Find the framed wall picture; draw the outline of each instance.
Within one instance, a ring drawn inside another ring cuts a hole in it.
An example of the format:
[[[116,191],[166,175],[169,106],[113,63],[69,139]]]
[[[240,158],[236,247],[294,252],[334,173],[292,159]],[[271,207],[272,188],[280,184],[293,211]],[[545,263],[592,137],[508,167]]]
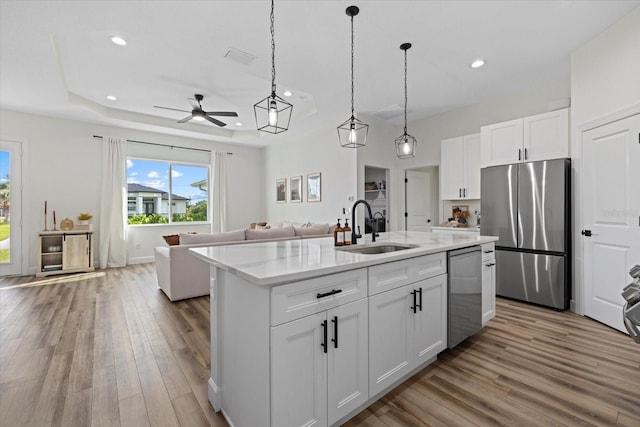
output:
[[[286,178],[281,178],[283,179],[277,179],[276,182],[276,203],[286,203],[287,185]]]
[[[290,202],[295,203],[302,202],[302,176],[290,177]]]
[[[321,173],[307,174],[307,202],[321,202]]]

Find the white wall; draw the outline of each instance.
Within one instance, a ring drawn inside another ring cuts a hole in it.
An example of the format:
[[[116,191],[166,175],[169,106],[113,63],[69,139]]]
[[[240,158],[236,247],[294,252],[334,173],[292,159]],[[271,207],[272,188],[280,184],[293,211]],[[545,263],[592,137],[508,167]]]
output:
[[[0,114],[1,137],[26,142],[28,162],[25,166],[24,175],[28,192],[23,202],[25,236],[29,236],[22,244],[28,248],[29,258],[23,269],[24,274],[33,274],[37,267],[37,232],[44,228],[43,204],[47,199],[49,212],[55,209],[58,221],[66,217],[75,220],[80,212],[92,212],[94,228],[99,224],[101,149],[100,140],[94,139],[92,135],[111,136],[163,144],[234,152],[229,159],[228,171],[229,193],[229,229],[244,228],[256,216],[262,215],[264,200],[260,183],[263,177],[262,150],[126,129],[2,110]],[[149,226],[138,230],[131,228],[129,257],[131,262],[152,260],[153,247],[161,243],[160,236],[182,230],[182,226]],[[151,158],[154,154],[154,147],[137,145],[137,149],[147,150]],[[97,251],[94,251],[94,260],[98,257]],[[184,229],[194,230],[185,224]],[[206,227],[197,231],[208,231]]]
[[[307,133],[303,136],[298,135],[292,136],[283,133],[272,138],[274,142],[265,149],[265,171],[264,180],[261,186],[265,195],[265,216],[254,217],[252,221],[281,221],[326,223],[335,224],[338,218],[344,218],[342,208],[350,207],[352,203],[347,198],[356,194],[356,150],[340,147],[336,128],[327,126]],[[276,179],[286,178],[289,191],[290,177],[303,176],[303,203],[290,203],[288,194],[286,203],[276,203]],[[306,174],[321,172],[321,202],[307,202]]]
[[[636,9],[593,39],[573,52],[571,59],[571,79],[572,105],[571,123],[572,135],[572,156],[574,207],[573,282],[574,286],[573,291],[576,312],[583,313],[584,308],[583,271],[583,241],[580,231],[583,227],[581,191],[582,193],[581,134],[598,121],[603,124],[604,118],[627,108],[640,105],[640,7]]]

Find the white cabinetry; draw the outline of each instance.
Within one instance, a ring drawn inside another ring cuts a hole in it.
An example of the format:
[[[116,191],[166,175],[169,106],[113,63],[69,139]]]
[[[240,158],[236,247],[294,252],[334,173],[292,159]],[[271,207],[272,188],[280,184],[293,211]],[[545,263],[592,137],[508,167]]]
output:
[[[446,200],[471,199],[480,199],[480,134],[473,134],[460,137],[448,139],[441,142],[441,160],[440,167],[441,199]]]
[[[496,284],[496,260],[494,243],[482,244],[482,301],[481,305],[482,309],[482,324],[483,326],[491,319],[495,316]]]
[[[530,161],[535,161],[569,157],[569,109],[564,109],[481,127],[481,166],[484,167]]]
[[[433,358],[441,351],[446,349],[447,341],[446,309],[447,305],[447,284],[446,263],[444,269],[436,268],[443,253],[414,259],[385,264],[369,268],[369,292],[385,290],[369,297],[369,389],[371,398],[381,392],[412,371],[417,367]],[[412,268],[411,263],[415,266],[431,266],[427,268]],[[391,283],[397,287],[386,290]],[[426,275],[436,276],[419,280]],[[388,284],[382,287],[375,282]]]
[[[368,401],[368,311],[366,294],[358,291],[366,289],[366,269],[320,278],[294,284],[296,290],[290,285],[273,288],[274,313],[281,312],[277,307],[285,307],[276,301],[298,301],[287,305],[287,312],[300,314],[305,312],[291,308],[309,307],[322,308],[322,302],[310,304],[307,297],[311,292],[316,301],[324,301],[333,308],[300,318],[271,328],[271,422],[271,426],[330,425]],[[272,313],[274,321],[287,318]],[[354,297],[359,299],[345,304]],[[291,298],[283,298],[287,293]]]
[[[92,231],[44,231],[39,233],[39,269],[35,276],[39,277],[57,274],[63,274],[77,272],[87,272],[95,270],[92,264]]]

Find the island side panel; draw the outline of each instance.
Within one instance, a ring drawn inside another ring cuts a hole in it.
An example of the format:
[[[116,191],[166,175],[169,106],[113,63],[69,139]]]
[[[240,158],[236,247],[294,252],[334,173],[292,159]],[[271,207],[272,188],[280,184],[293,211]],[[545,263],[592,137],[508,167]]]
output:
[[[217,413],[222,409],[221,379],[220,375],[221,369],[221,357],[219,337],[222,336],[218,328],[221,323],[220,320],[222,307],[218,307],[219,293],[216,285],[217,279],[217,269],[214,265],[210,265],[210,362],[211,376],[208,382],[208,398],[210,403]]]
[[[270,288],[255,285],[224,270],[217,269],[216,277],[218,292],[217,306],[222,308],[218,328],[219,335],[217,341],[219,347],[216,353],[221,355],[219,375],[221,379],[222,399],[222,412],[234,426],[255,426],[264,425],[270,418]]]

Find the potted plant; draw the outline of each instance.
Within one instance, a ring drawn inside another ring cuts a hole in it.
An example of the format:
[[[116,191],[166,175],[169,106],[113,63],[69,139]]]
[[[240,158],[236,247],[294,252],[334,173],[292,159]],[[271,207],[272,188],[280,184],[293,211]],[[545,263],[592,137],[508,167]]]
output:
[[[89,224],[89,220],[92,219],[93,215],[89,213],[82,213],[82,212],[78,215],[78,219],[80,222],[80,224],[85,225]]]

